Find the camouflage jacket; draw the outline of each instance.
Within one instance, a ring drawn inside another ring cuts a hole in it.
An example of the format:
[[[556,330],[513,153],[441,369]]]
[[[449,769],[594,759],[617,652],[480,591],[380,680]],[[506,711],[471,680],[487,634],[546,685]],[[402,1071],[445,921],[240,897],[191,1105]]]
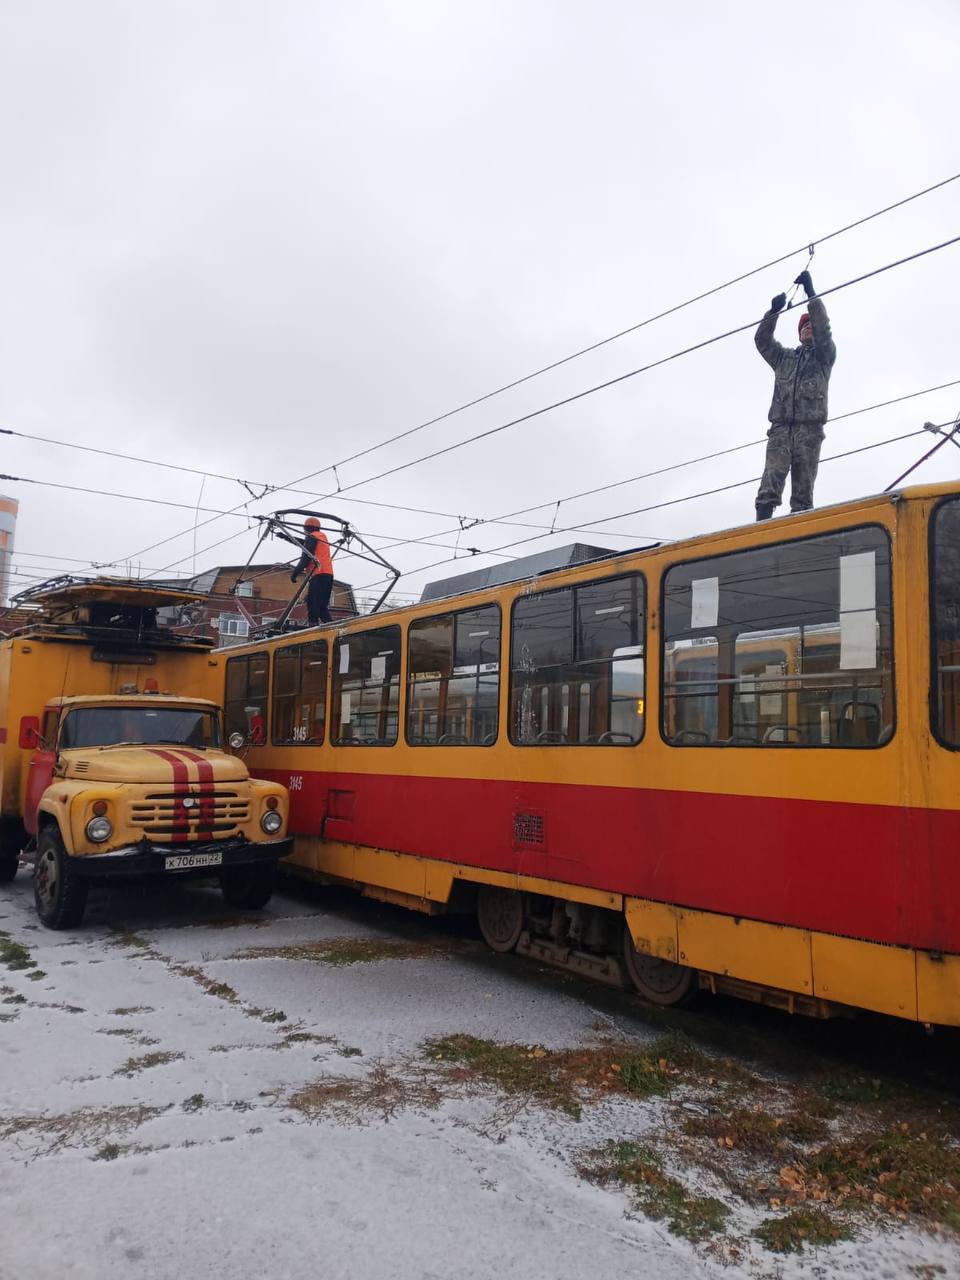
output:
[[[755,342],[759,352],[775,372],[774,394],[768,416],[770,423],[822,426],[828,417],[828,381],[837,356],[824,303],[817,296],[807,302],[813,333],[813,342],[805,347],[802,343],[795,348],[784,347],[773,337],[778,313],[772,310],[765,314],[755,334]]]

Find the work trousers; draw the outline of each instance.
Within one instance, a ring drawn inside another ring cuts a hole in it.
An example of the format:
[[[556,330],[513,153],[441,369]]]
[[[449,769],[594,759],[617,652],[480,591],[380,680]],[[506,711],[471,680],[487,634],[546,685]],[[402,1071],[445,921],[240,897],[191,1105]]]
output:
[[[823,427],[816,425],[795,425],[775,423],[769,428],[764,471],[756,499],[757,508],[765,505],[780,506],[787,473],[791,475],[791,491],[790,506],[792,513],[812,508],[814,487],[824,433]]]
[[[333,575],[317,573],[311,576],[308,586],[307,597],[307,606],[309,625],[315,626],[321,623],[330,623],[331,617],[328,608],[334,580]]]

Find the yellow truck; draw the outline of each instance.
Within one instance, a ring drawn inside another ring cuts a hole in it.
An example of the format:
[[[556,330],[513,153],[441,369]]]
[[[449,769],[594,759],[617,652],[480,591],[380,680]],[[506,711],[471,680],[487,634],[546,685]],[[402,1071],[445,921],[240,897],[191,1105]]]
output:
[[[220,657],[211,653],[209,641],[179,634],[159,623],[158,612],[198,599],[194,594],[142,584],[65,579],[26,594],[38,620],[0,642],[0,880],[13,880],[22,856],[33,863],[35,903],[40,920],[54,930],[76,926],[83,916],[90,881],[149,876],[176,878],[217,877],[229,904],[254,909],[270,900],[277,861],[292,850],[287,832],[288,794],[281,785],[251,778],[242,759],[224,748],[221,708],[204,694],[221,685]],[[232,750],[242,750],[243,739],[234,734]]]

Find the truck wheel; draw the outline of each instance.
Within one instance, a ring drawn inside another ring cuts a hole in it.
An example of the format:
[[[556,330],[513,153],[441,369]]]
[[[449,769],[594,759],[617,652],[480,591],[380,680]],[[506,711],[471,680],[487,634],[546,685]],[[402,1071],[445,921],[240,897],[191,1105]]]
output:
[[[58,930],[78,926],[85,911],[88,887],[86,882],[78,875],[65,851],[59,829],[49,824],[39,832],[34,870],[34,894],[37,913],[40,920],[46,927]]]
[[[271,861],[226,869],[221,872],[220,881],[224,899],[230,906],[253,909],[263,908],[269,901],[273,891],[275,875],[275,863]]]

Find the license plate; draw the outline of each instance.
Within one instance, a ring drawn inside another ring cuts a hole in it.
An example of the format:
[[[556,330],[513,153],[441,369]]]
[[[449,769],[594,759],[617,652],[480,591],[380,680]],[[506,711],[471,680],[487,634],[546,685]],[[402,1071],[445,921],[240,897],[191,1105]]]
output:
[[[219,865],[222,863],[222,852],[213,852],[211,853],[201,853],[165,856],[165,870],[177,870]]]

